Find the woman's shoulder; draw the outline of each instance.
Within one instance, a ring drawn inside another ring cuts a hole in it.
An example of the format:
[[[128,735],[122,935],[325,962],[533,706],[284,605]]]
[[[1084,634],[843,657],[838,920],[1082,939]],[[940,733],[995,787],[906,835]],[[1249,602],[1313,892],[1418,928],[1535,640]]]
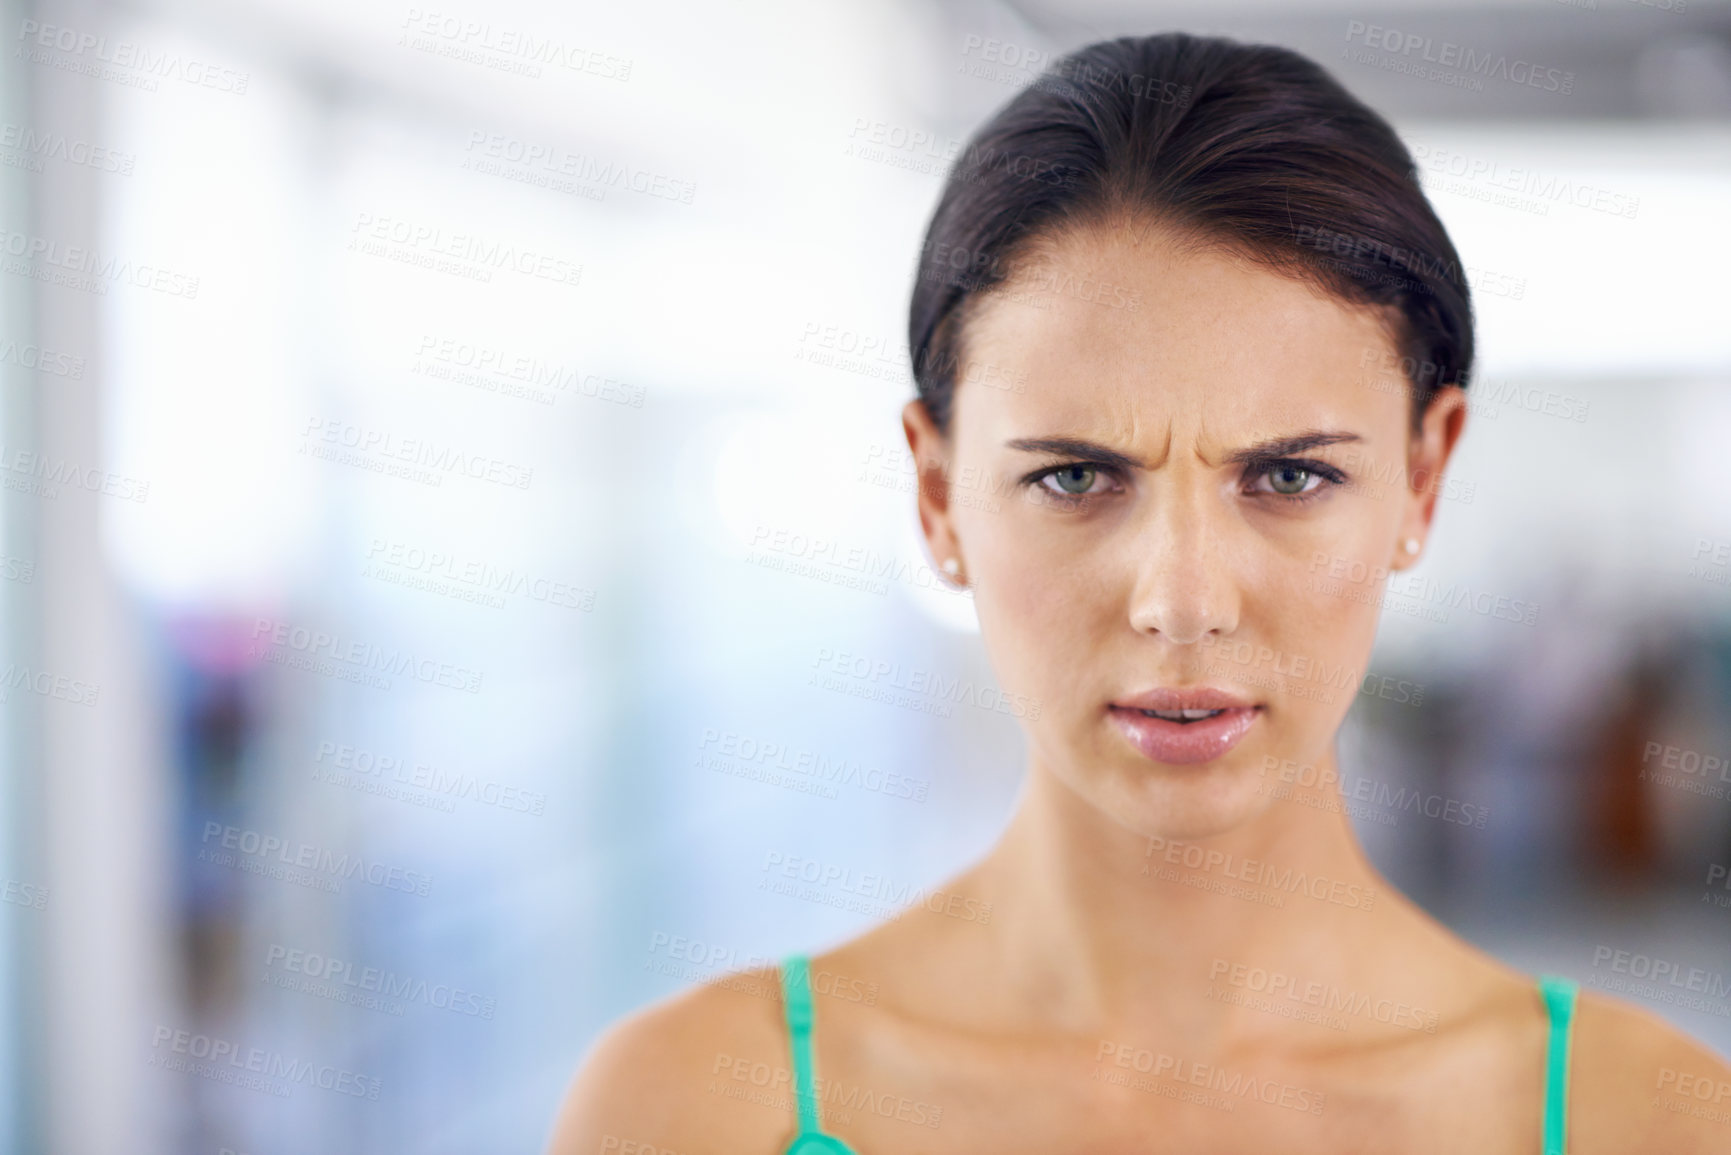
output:
[[[1570,1149],[1583,1155],[1656,1151],[1681,1155],[1731,1152],[1731,1063],[1652,1013],[1615,998],[1583,990],[1576,1010],[1570,1060]]]
[[[566,1092],[549,1148],[549,1155],[587,1155],[595,1151],[649,1151],[694,1155],[707,1151],[770,1155],[783,1149],[795,1130],[789,1053],[778,969],[771,966],[730,973],[631,1013],[608,1027],[590,1048]]]

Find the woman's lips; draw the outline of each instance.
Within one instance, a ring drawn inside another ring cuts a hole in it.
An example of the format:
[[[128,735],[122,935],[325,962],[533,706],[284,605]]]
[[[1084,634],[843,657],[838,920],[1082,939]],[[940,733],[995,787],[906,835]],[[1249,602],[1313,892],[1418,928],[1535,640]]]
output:
[[[1192,764],[1205,763],[1220,757],[1236,746],[1254,723],[1260,711],[1257,707],[1230,707],[1209,718],[1183,723],[1150,716],[1138,709],[1115,705],[1108,706],[1108,712],[1119,729],[1136,749],[1152,761],[1171,764]]]

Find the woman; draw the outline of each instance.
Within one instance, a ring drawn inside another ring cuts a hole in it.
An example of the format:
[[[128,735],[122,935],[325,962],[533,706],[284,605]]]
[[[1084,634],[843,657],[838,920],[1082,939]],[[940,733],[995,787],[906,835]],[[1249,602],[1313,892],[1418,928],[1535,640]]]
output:
[[[1279,49],[1167,34],[1098,44],[1074,54],[985,125],[950,177],[922,253],[909,324],[920,396],[904,409],[904,431],[920,469],[919,520],[939,566],[973,589],[984,643],[1003,688],[1039,705],[1024,715],[1030,758],[1019,808],[993,851],[943,888],[963,902],[921,905],[834,951],[665,1001],[612,1027],[580,1070],[558,1122],[554,1151],[783,1153],[952,1151],[1679,1152],[1731,1151],[1731,1067],[1652,1016],[1553,979],[1541,984],[1466,944],[1388,886],[1365,861],[1340,802],[1333,738],[1365,675],[1383,578],[1420,558],[1463,421],[1474,337],[1463,267],[1390,127],[1304,58]],[[989,478],[996,501],[964,500],[961,479]]]

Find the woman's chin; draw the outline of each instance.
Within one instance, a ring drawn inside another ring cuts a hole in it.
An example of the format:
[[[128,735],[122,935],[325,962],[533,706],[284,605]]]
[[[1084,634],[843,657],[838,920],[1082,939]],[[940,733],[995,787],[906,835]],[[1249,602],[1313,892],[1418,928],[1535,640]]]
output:
[[[1188,805],[1167,806],[1149,805],[1136,806],[1126,813],[1115,816],[1120,824],[1147,838],[1159,838],[1175,842],[1199,842],[1237,830],[1258,818],[1266,809],[1265,800],[1255,798],[1248,800],[1220,801],[1198,800]]]
[[[1187,773],[1151,775],[1141,770],[1103,788],[1082,791],[1120,825],[1144,837],[1183,841],[1198,841],[1232,831],[1263,816],[1274,799],[1260,789],[1262,780],[1254,766],[1223,765],[1211,773],[1198,773],[1191,767],[1182,767]]]

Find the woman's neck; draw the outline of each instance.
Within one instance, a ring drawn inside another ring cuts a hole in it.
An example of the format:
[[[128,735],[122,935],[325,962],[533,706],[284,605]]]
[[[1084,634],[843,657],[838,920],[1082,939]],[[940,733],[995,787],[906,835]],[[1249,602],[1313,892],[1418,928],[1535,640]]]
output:
[[[1374,969],[1373,954],[1397,948],[1390,929],[1415,930],[1415,910],[1371,869],[1340,806],[1276,801],[1254,819],[1226,833],[1188,841],[1145,836],[1124,828],[1037,763],[1032,766],[1019,806],[1002,839],[963,883],[994,903],[991,929],[992,985],[1032,1031],[1134,1027],[1195,1036],[1198,1045],[1216,1045],[1229,1024],[1268,1027],[1209,994],[1253,970],[1298,982],[1348,986]],[[1318,791],[1314,802],[1339,797]]]

